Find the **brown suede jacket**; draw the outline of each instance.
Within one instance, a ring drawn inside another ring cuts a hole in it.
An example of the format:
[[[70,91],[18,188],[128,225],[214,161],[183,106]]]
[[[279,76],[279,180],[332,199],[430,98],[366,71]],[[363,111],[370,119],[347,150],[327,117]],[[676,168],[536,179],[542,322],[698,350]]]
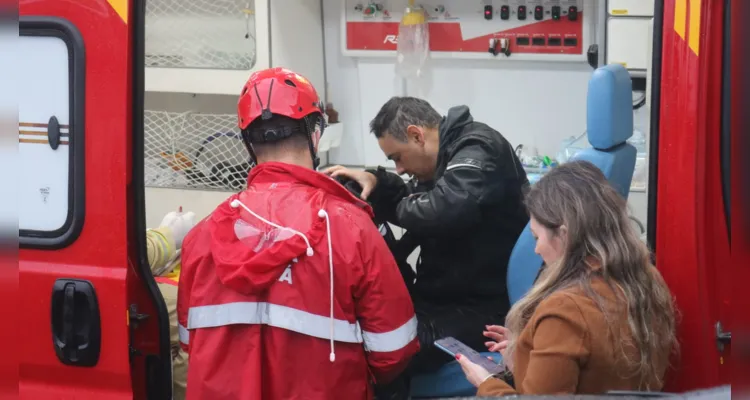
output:
[[[614,390],[641,390],[639,378],[625,363],[619,345],[621,340],[629,340],[631,336],[625,304],[619,304],[613,290],[600,278],[592,282],[593,290],[604,299],[605,307],[612,310],[609,323],[592,298],[578,288],[568,289],[557,292],[541,302],[519,337],[514,355],[514,371],[515,389],[500,379],[490,378],[479,387],[478,397],[501,396],[514,394],[537,395],[570,394],[599,394]],[[651,360],[662,378],[666,370],[671,349],[665,348]],[[640,356],[634,347],[627,347],[628,358],[636,361]],[[661,390],[661,385],[653,378],[648,389],[653,391]]]

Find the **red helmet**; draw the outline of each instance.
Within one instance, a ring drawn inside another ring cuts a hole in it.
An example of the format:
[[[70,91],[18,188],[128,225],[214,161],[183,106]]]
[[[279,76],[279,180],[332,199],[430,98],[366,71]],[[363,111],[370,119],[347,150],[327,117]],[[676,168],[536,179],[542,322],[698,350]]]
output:
[[[322,134],[325,124],[323,107],[315,89],[307,79],[292,71],[281,67],[277,67],[256,72],[252,74],[243,88],[238,103],[238,125],[242,132],[243,140],[254,164],[256,159],[252,143],[263,142],[267,143],[280,140],[290,136],[293,132],[280,126],[276,129],[264,129],[260,132],[251,132],[251,124],[258,120],[270,120],[275,114],[300,121],[299,129],[307,135],[311,156],[313,160],[313,168],[316,169],[320,161],[316,153],[317,142]]]
[[[314,87],[306,78],[288,69],[277,67],[256,72],[252,74],[243,88],[238,103],[238,122],[240,130],[244,130],[258,118],[270,119],[273,114],[281,115],[298,120],[316,112],[321,119],[324,112],[320,99]]]

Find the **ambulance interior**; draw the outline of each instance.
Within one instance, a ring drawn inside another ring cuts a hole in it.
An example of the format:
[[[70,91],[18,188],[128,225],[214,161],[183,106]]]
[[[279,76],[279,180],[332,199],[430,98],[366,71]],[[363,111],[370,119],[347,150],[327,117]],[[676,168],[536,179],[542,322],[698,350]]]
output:
[[[630,72],[632,104],[624,104],[618,112],[632,115],[633,135],[627,141],[638,150],[628,200],[633,226],[647,240],[650,102],[647,79],[651,62],[653,0],[321,0],[149,0],[146,13],[145,174],[147,227],[156,227],[167,212],[183,209],[203,218],[232,193],[243,189],[250,163],[236,125],[236,106],[239,90],[252,71],[278,66],[287,67],[309,79],[327,104],[329,120],[320,145],[321,165],[343,165],[356,168],[395,167],[383,154],[367,125],[390,96],[417,96],[428,100],[441,114],[456,105],[469,105],[475,120],[486,123],[503,134],[518,151],[532,183],[551,168],[591,146],[587,139],[587,104],[607,102],[589,98],[589,85],[596,67],[618,63]],[[429,28],[429,55],[422,65],[403,65],[398,59],[418,60],[414,54],[398,54],[399,30],[408,6],[424,11]],[[435,380],[423,383],[426,398],[471,393],[471,387],[459,389],[451,379],[462,380],[459,369],[440,392]],[[419,249],[408,259],[414,267]],[[393,226],[397,236],[404,232]]]
[[[471,0],[417,0],[413,6],[424,9],[430,30],[428,59],[419,67],[420,77],[397,71],[397,48],[399,25],[410,0],[272,0],[150,0],[146,7],[145,171],[147,227],[156,227],[165,214],[181,207],[203,218],[228,196],[242,188],[250,164],[236,125],[237,92],[251,72],[273,66],[287,67],[309,78],[327,104],[329,120],[320,147],[322,166],[338,164],[358,168],[393,165],[380,150],[367,125],[384,102],[392,96],[410,95],[425,98],[441,113],[456,105],[468,104],[474,117],[501,132],[521,154],[532,183],[552,164],[562,162],[589,145],[586,136],[587,97],[589,82],[595,67],[619,62],[629,70],[633,84],[633,135],[628,141],[639,150],[628,201],[634,226],[646,237],[647,217],[648,150],[650,109],[646,80],[650,64],[653,0]]]

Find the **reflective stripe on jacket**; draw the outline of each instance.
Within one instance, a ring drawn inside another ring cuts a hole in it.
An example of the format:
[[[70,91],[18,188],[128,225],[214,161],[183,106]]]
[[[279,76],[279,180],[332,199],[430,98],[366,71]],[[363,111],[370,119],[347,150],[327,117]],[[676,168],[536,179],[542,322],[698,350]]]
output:
[[[370,381],[388,381],[400,373],[419,347],[416,337],[417,325],[412,303],[396,263],[371,218],[370,208],[329,177],[307,169],[282,163],[264,163],[252,169],[247,190],[231,197],[191,231],[184,241],[178,305],[179,322],[189,334],[181,338],[183,346],[189,350],[191,361],[188,379],[188,399],[252,398],[257,399],[371,399]]]

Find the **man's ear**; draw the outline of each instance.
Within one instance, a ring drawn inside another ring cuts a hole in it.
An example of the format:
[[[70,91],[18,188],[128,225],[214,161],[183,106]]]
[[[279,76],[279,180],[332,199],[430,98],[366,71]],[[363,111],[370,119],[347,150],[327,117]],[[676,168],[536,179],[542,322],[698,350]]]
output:
[[[415,125],[409,125],[406,131],[407,141],[413,141],[422,146],[425,144],[425,139],[423,129]]]

